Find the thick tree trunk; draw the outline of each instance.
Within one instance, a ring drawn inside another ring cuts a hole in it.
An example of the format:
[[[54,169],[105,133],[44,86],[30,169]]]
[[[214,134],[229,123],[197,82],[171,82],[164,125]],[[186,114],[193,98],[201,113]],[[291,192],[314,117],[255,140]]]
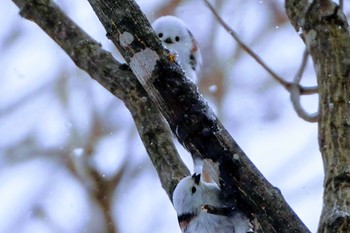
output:
[[[313,60],[317,76],[319,95],[319,144],[322,155],[325,173],[324,186],[324,203],[318,232],[350,232],[350,41],[349,26],[346,18],[339,7],[331,1],[314,1],[311,5],[307,5],[307,1],[286,1],[287,12],[291,20],[297,31],[303,30],[302,37],[306,43]]]

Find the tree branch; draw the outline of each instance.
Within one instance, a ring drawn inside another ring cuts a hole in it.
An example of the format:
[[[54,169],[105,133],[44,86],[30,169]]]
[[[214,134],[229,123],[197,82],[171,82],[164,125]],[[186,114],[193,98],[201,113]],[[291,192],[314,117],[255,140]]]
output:
[[[175,62],[172,55],[162,47],[161,43],[154,33],[149,23],[134,1],[88,0],[107,31],[107,34],[117,47],[151,97],[160,107],[161,111],[179,140],[193,155],[198,154],[205,158],[216,162],[218,169],[213,168],[219,176],[221,189],[233,204],[246,213],[257,217],[262,227],[262,232],[310,232],[290,208],[283,198],[280,192],[265,179],[235,142],[203,99],[196,86],[184,76],[183,72]]]
[[[304,109],[301,104],[301,95],[299,87],[297,83],[296,84],[291,86],[290,91],[290,98],[294,109],[298,116],[304,120],[308,122],[309,122],[313,123],[318,121],[318,112],[314,113],[307,113]]]
[[[303,54],[303,55],[301,64],[293,80],[293,83],[298,83],[298,84],[300,83],[306,67],[309,55],[309,53],[306,47]]]
[[[301,97],[300,90],[298,87],[300,84],[306,65],[309,54],[307,49],[305,49],[303,55],[302,63],[301,64],[293,80],[293,82],[295,85],[291,87],[290,92],[290,98],[294,109],[300,118],[304,119],[306,121],[311,122],[313,123],[318,121],[318,112],[310,114],[305,111],[301,104]]]
[[[206,4],[213,14],[218,21],[226,31],[230,34],[243,50],[244,50],[259,64],[280,84],[288,91],[292,90],[293,83],[291,83],[285,80],[273,71],[259,56],[242,41],[240,39],[237,33],[227,24],[224,21],[219,15],[214,8],[209,2],[208,0],[204,0]],[[304,95],[317,93],[317,87],[305,87],[298,85],[297,88],[300,88],[299,92]]]
[[[259,56],[244,43],[240,39],[235,31],[227,24],[224,21],[219,15],[212,5],[210,4],[208,0],[204,0],[206,4],[218,21],[229,34],[230,34],[243,50],[244,50],[259,64],[279,83],[288,91],[290,92],[290,98],[294,109],[300,118],[304,119],[305,121],[312,122],[316,122],[318,118],[318,112],[311,114],[307,113],[302,107],[300,99],[300,95],[313,94],[317,93],[317,87],[304,87],[300,85],[300,81],[306,64],[308,54],[307,50],[304,52],[303,61],[301,66],[293,82],[289,82],[285,80],[274,72]]]
[[[75,63],[79,67],[84,70],[94,79],[117,97],[122,100],[131,113],[142,141],[157,171],[163,187],[171,199],[172,193],[178,181],[190,173],[180,158],[172,141],[172,137],[168,129],[169,127],[156,106],[150,99],[144,89],[130,70],[121,69],[120,63],[115,60],[110,53],[102,49],[100,44],[95,41],[66,16],[55,3],[49,0],[12,0],[20,9],[20,14],[24,17],[33,21],[45,31],[66,53]]]

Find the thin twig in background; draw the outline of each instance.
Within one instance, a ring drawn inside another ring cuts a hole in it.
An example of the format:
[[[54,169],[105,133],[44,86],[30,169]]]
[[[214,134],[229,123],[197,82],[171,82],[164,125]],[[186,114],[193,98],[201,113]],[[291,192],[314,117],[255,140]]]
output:
[[[303,119],[308,122],[318,122],[318,112],[310,114],[305,111],[301,105],[300,98],[301,94],[313,94],[317,93],[317,87],[302,87],[300,84],[301,79],[305,69],[307,63],[308,53],[307,48],[304,52],[302,62],[300,67],[294,78],[292,83],[285,80],[279,76],[267,65],[263,61],[260,57],[245,44],[240,40],[236,32],[224,22],[222,18],[218,14],[217,12],[208,1],[209,0],[204,0],[205,2],[219,22],[230,35],[235,39],[242,49],[243,49],[261,65],[273,78],[283,86],[290,92],[290,96],[293,107],[299,117]]]
[[[257,62],[279,83],[287,90],[290,91],[293,89],[294,84],[285,80],[278,75],[267,65],[264,62],[260,57],[245,44],[240,40],[237,34],[231,27],[226,24],[213,7],[209,2],[208,0],[203,0],[206,4],[218,21],[223,27],[236,41],[242,49],[243,49]],[[306,95],[307,94],[313,94],[317,93],[317,87],[303,87],[299,85],[298,86],[300,94]]]
[[[299,84],[300,84],[301,80],[307,64],[309,54],[307,48],[305,48],[303,55],[302,63],[301,64],[293,80],[294,83]]]
[[[298,116],[304,120],[308,122],[309,122],[313,123],[318,121],[318,112],[312,113],[307,113],[302,106],[301,103],[300,97],[301,97],[299,86],[297,83],[295,83],[291,86],[290,91],[290,98],[294,109]]]
[[[339,0],[339,6],[342,11],[344,9],[344,5],[343,0]]]
[[[301,103],[300,95],[300,91],[298,87],[299,86],[305,69],[307,64],[309,54],[307,48],[305,48],[301,64],[293,80],[294,85],[291,87],[290,92],[290,98],[294,109],[299,117],[308,122],[317,122],[318,120],[318,112],[312,113],[311,114],[306,112],[302,106]]]
[[[173,1],[168,1],[170,2],[166,4],[161,7],[155,11],[154,15],[153,13],[154,18],[157,18],[165,15],[169,15],[173,14],[175,10],[182,1],[183,0],[171,0]]]
[[[168,125],[153,101],[138,101],[142,98],[146,97],[147,93],[130,70],[121,68],[120,63],[113,58],[110,53],[102,49],[100,45],[77,25],[65,15],[58,5],[51,0],[11,0],[19,7],[21,16],[34,22],[44,31],[65,51],[78,67],[85,71],[99,83],[117,97],[122,100],[131,113],[140,136],[151,160],[159,175],[161,183],[171,200],[172,193],[177,183],[184,177],[190,173],[188,169],[181,159],[177,151],[170,133]],[[152,134],[149,132],[157,132],[157,134]]]

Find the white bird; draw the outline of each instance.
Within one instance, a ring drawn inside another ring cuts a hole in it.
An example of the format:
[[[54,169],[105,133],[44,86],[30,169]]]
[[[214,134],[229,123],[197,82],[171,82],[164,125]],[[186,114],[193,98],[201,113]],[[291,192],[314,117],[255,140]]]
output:
[[[180,227],[183,233],[241,233],[254,232],[252,229],[252,225],[247,217],[240,211],[233,207],[227,207],[222,200],[222,192],[216,184],[202,182],[200,175],[195,173],[194,175],[186,177],[179,182],[173,193],[173,201],[174,207],[178,215],[178,219]]]
[[[200,65],[202,60],[198,45],[192,34],[185,23],[180,19],[174,16],[163,16],[154,21],[152,25],[153,29],[161,40],[164,46],[172,52],[176,54],[178,63],[179,63],[187,76],[195,82],[197,82],[197,75],[199,71]]]

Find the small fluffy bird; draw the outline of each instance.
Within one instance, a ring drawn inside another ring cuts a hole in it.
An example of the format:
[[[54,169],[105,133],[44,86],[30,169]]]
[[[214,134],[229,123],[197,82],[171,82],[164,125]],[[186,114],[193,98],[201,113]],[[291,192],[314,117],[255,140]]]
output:
[[[243,233],[254,232],[248,218],[239,211],[237,209],[228,207],[224,204],[221,197],[222,193],[220,189],[216,184],[206,183],[201,181],[201,175],[195,173],[194,175],[186,177],[179,182],[173,193],[173,201],[174,207],[178,215],[178,219],[180,227],[183,233]]]
[[[200,65],[202,60],[198,45],[192,34],[185,23],[180,19],[174,16],[163,16],[154,21],[152,25],[153,29],[161,40],[164,46],[173,53],[177,54],[177,61],[181,66],[187,76],[195,82],[197,82],[197,74],[199,71]]]

